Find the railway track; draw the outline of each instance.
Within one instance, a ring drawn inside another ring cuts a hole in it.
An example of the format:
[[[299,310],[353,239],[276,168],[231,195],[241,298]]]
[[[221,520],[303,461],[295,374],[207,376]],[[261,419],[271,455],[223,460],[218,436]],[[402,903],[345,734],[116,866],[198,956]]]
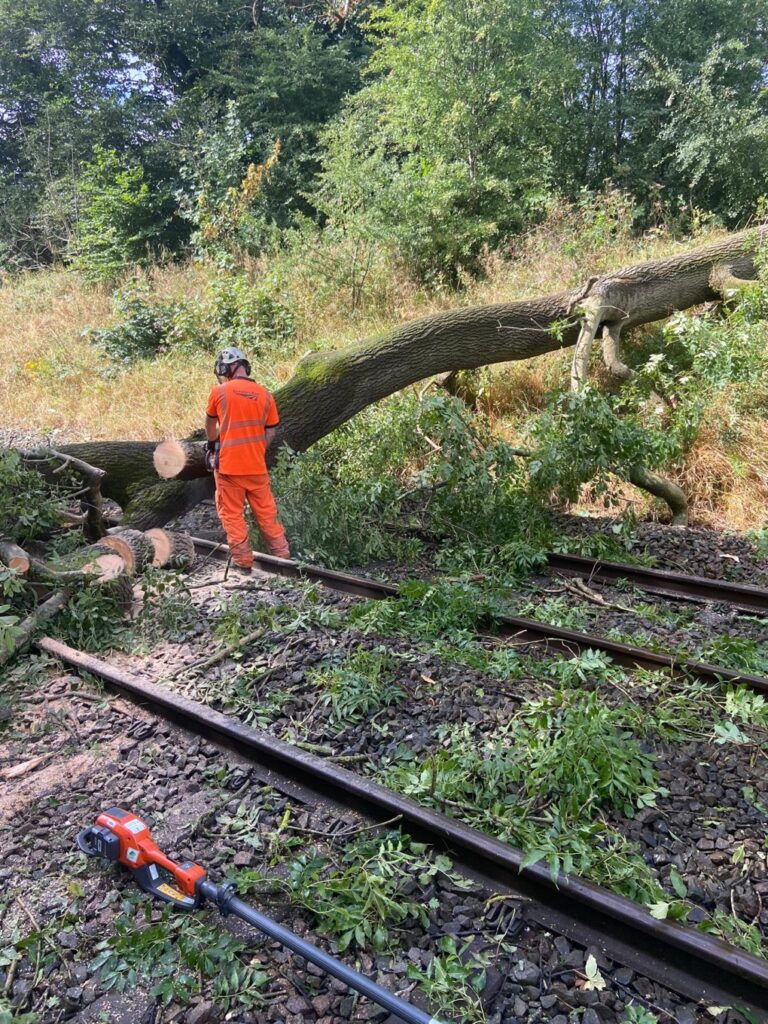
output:
[[[572,555],[547,553],[548,566],[559,573],[604,583],[614,583],[620,580],[625,581],[645,591],[659,596],[700,603],[709,602],[722,602],[742,612],[763,615],[768,613],[768,590],[750,585],[736,583],[648,568],[636,565],[587,558]]]
[[[265,782],[290,794],[299,787],[319,798],[358,811],[373,821],[401,820],[403,829],[415,838],[448,851],[459,868],[501,891],[529,900],[529,916],[539,924],[582,944],[598,946],[611,958],[685,996],[705,1004],[746,1007],[761,1020],[768,1019],[768,962],[683,925],[654,919],[645,909],[625,898],[573,876],[559,876],[555,882],[541,862],[522,869],[523,853],[451,818],[425,808],[373,782],[199,704],[50,638],[41,638],[38,647],[71,668],[97,676],[111,689],[162,717],[225,748],[233,749],[261,768]]]
[[[522,642],[535,643],[548,652],[571,656],[578,655],[589,649],[602,651],[614,662],[624,667],[669,670],[711,683],[727,682],[740,683],[761,694],[768,694],[768,679],[728,668],[689,660],[565,628],[556,627],[531,619],[507,615],[495,615],[492,623],[499,636]],[[399,589],[396,585],[254,552],[254,567],[267,574],[315,582],[336,591],[373,600],[393,599],[399,597]],[[225,562],[229,554],[225,545],[194,537],[196,552]],[[758,588],[710,581],[703,582],[719,584],[719,601],[724,601],[727,593],[735,595],[736,607],[742,600],[744,591],[754,591],[756,595],[768,596]],[[578,570],[578,576],[587,572],[588,565],[597,568],[609,565],[612,570],[636,568],[615,563],[592,562],[585,559],[577,560],[588,564]],[[701,578],[679,576],[672,573],[681,589],[687,580],[692,580],[691,588],[700,593]]]

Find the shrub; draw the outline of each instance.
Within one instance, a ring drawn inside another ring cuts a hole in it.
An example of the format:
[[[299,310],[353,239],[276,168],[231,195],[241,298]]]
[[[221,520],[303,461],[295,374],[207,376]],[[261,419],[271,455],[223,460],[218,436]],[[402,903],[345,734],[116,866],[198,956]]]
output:
[[[295,334],[294,315],[286,297],[272,283],[254,284],[243,276],[214,278],[205,301],[183,300],[176,303],[165,303],[154,300],[148,284],[136,281],[116,294],[115,307],[122,319],[112,326],[90,332],[91,341],[117,363],[130,364],[141,359],[154,357],[171,348],[203,349],[210,352],[232,345],[244,348],[252,357],[268,350],[280,350],[287,347]]]
[[[296,332],[295,317],[288,298],[275,283],[270,281],[257,285],[242,276],[216,278],[211,287],[211,299],[207,314],[211,324],[211,344],[217,349],[229,346],[241,347],[250,354],[255,355],[266,350],[277,351],[286,349],[293,340]]]
[[[131,286],[117,293],[115,305],[123,320],[110,327],[90,332],[91,341],[105,352],[113,361],[129,364],[141,359],[154,356],[163,351],[169,341],[174,321],[174,309],[170,306],[150,301],[148,288],[140,286]]]

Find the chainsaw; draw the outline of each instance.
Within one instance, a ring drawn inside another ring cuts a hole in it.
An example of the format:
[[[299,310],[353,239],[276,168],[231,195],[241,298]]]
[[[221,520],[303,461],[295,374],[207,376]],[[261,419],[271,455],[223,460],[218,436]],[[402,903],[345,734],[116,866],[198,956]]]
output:
[[[83,853],[117,863],[128,869],[142,890],[180,910],[191,911],[200,907],[207,900],[214,904],[224,916],[233,914],[369,998],[408,1024],[442,1024],[438,1020],[403,1000],[240,900],[231,884],[218,885],[208,880],[206,870],[200,865],[187,861],[177,863],[162,852],[152,838],[148,826],[133,813],[112,807],[98,815],[94,824],[80,832],[76,843]]]

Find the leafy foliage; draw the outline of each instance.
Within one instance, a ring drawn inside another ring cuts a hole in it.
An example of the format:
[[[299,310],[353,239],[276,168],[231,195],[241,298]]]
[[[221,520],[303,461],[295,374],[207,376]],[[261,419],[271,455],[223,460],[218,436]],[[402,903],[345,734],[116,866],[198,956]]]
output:
[[[494,436],[486,419],[473,416],[459,400],[438,394],[419,400],[410,391],[369,408],[300,455],[283,455],[272,478],[285,527],[304,557],[332,565],[361,563],[390,556],[411,561],[423,544],[413,532],[446,538],[437,563],[450,568],[468,568],[486,555],[494,561],[501,573],[523,575],[542,563],[542,545],[550,527],[543,509],[526,495],[525,473],[511,446]]]
[[[359,721],[371,712],[398,702],[405,696],[403,689],[396,683],[394,676],[397,666],[397,660],[383,648],[379,647],[371,651],[361,648],[339,665],[315,670],[309,674],[308,682],[327,691],[322,700],[331,706],[334,721],[343,725]]]
[[[634,808],[652,804],[659,789],[650,755],[646,754],[624,726],[622,711],[603,705],[597,693],[562,692],[547,700],[529,705],[507,725],[497,728],[492,738],[473,734],[469,726],[440,726],[434,747],[427,760],[413,758],[405,745],[383,772],[386,783],[402,792],[452,813],[526,850],[525,864],[545,858],[553,873],[575,871],[636,898],[655,898],[659,890],[648,869],[622,838],[600,820],[600,806],[610,806],[632,815]]]
[[[0,454],[0,536],[21,544],[45,535],[58,521],[56,502],[56,489],[52,489],[39,473],[24,466],[20,454],[12,450],[2,450]]]
[[[248,134],[241,122],[235,102],[230,101],[220,126],[201,129],[193,160],[180,168],[186,187],[180,194],[182,214],[194,225],[191,240],[199,255],[208,257],[222,266],[232,266],[232,253],[239,249],[258,253],[270,237],[264,197],[264,189],[279,158],[280,142],[276,139],[271,152],[262,163],[245,162],[248,151]]]
[[[18,629],[19,617],[13,614],[8,614],[12,611],[10,605],[4,604],[0,604],[0,648],[9,651],[13,650],[16,641],[22,632]]]
[[[393,633],[428,639],[436,639],[449,635],[453,639],[468,637],[498,609],[498,602],[487,590],[468,582],[439,580],[432,582],[410,579],[401,584],[399,598],[364,602],[351,608],[347,619],[364,632]]]
[[[51,628],[52,634],[79,649],[86,651],[97,651],[118,647],[130,638],[125,623],[122,603],[116,592],[106,586],[93,585],[79,589],[53,621]]]
[[[536,493],[544,494],[555,493],[567,500],[576,500],[582,485],[589,482],[592,492],[611,501],[611,474],[628,479],[635,468],[642,466],[650,468],[664,464],[677,454],[678,449],[674,438],[659,426],[655,428],[644,426],[638,415],[617,415],[617,401],[587,386],[578,393],[569,392],[555,398],[533,427],[536,449],[529,465],[531,484]]]
[[[418,982],[429,1004],[439,1007],[441,1013],[455,1014],[468,1024],[483,1024],[487,1020],[480,997],[487,980],[487,968],[491,954],[470,953],[471,938],[460,948],[452,935],[442,935],[438,941],[439,954],[434,955],[423,971],[411,963],[408,967],[408,977]]]
[[[451,863],[445,856],[427,854],[425,846],[397,833],[391,833],[382,837],[360,838],[348,844],[339,864],[334,864],[326,857],[311,850],[302,854],[289,865],[287,891],[292,901],[310,910],[316,918],[319,930],[336,937],[340,951],[354,943],[362,947],[370,945],[379,950],[388,949],[393,941],[392,927],[414,919],[426,927],[429,919],[428,907],[404,894],[415,877],[423,888],[440,872],[450,871]]]
[[[79,180],[81,203],[72,252],[74,266],[92,280],[112,279],[130,266],[147,262],[149,255],[148,245],[158,233],[154,224],[156,213],[148,184],[142,166],[123,167],[116,151],[104,149],[98,144],[94,149],[94,160],[85,166]]]
[[[228,1006],[232,1003],[253,1008],[265,1004],[260,990],[267,984],[268,974],[252,963],[250,955],[244,956],[245,944],[230,933],[210,924],[200,915],[180,915],[166,909],[158,922],[150,923],[150,905],[137,906],[133,900],[123,900],[120,912],[112,922],[110,935],[96,945],[97,954],[91,965],[91,970],[98,970],[102,986],[120,991],[131,989],[140,981],[152,982],[151,993],[166,1005],[175,999],[184,1000],[202,991],[204,980],[213,980],[213,998]]]

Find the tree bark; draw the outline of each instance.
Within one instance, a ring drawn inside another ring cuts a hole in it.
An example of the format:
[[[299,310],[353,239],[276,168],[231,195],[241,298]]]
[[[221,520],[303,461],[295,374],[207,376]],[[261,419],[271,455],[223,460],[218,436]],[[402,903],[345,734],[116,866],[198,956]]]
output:
[[[214,481],[211,474],[207,474],[206,478],[189,481],[158,481],[156,478],[142,481],[140,486],[132,490],[130,500],[124,511],[121,525],[144,531],[157,526],[163,526],[173,518],[181,515],[195,507],[202,501],[214,496]]]
[[[672,512],[672,518],[671,525],[676,526],[688,526],[688,503],[684,492],[677,485],[663,477],[649,471],[642,467],[635,467],[629,474],[630,483],[664,500]]]
[[[690,252],[625,268],[616,272],[598,277],[582,296],[581,309],[583,321],[572,369],[572,388],[577,391],[584,383],[593,339],[601,325],[618,325],[618,333],[628,328],[663,319],[675,312],[721,298],[724,290],[735,280],[741,284],[756,278],[755,256],[760,246],[768,240],[768,224],[759,228],[729,236],[720,241]]]
[[[118,441],[101,442],[93,441],[62,446],[58,451],[97,466],[105,472],[101,487],[102,496],[112,499],[124,508],[129,503],[129,489],[136,486],[142,480],[152,483],[157,482],[153,462],[153,454],[156,446],[156,442]]]

